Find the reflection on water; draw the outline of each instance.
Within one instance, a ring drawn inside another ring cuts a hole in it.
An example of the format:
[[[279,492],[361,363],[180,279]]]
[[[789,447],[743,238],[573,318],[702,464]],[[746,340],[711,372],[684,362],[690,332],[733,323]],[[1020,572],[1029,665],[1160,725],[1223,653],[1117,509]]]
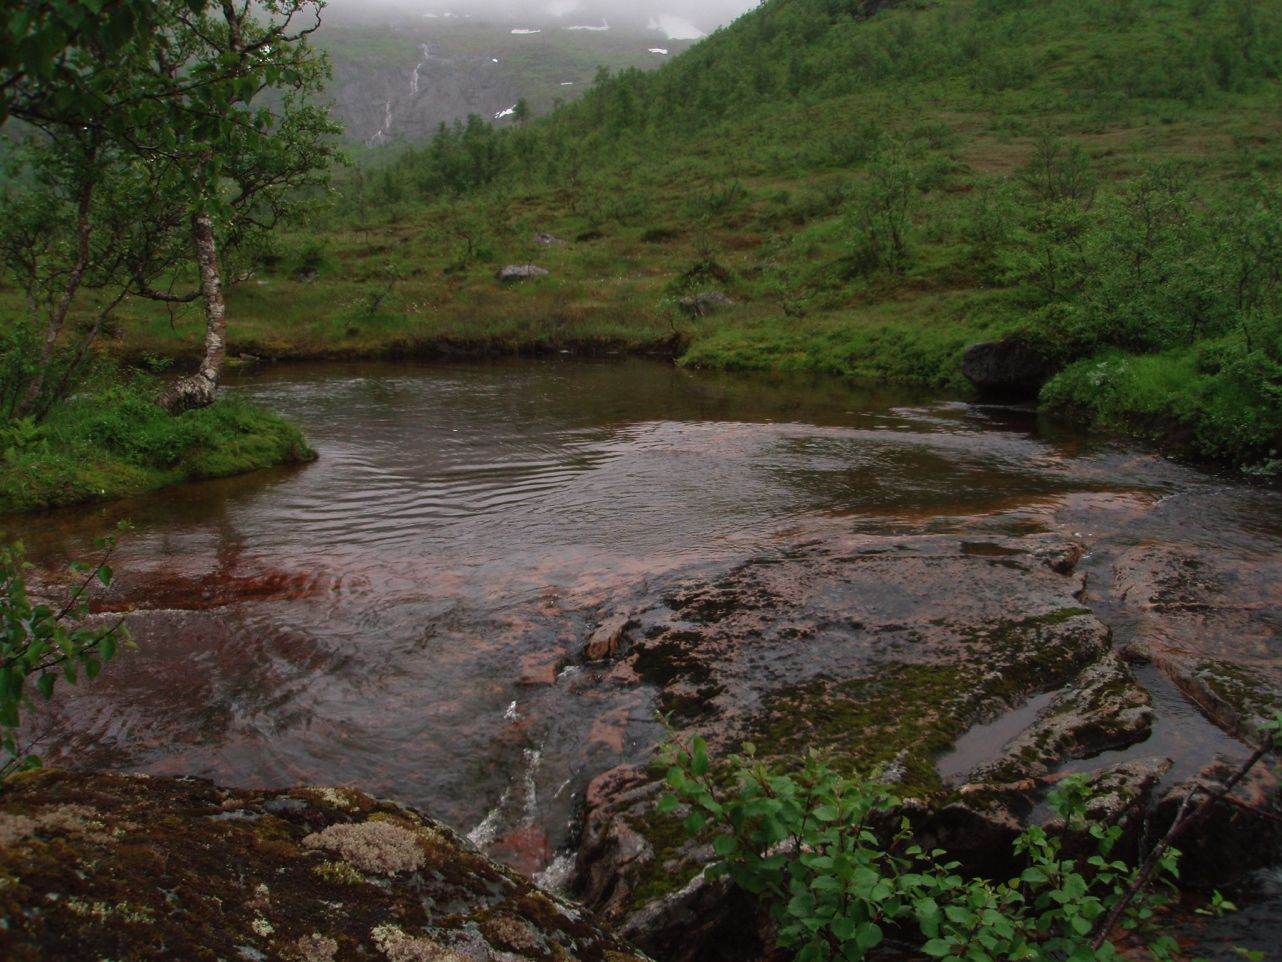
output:
[[[352,783],[417,804],[487,841],[515,864],[534,871],[564,842],[577,795],[593,774],[647,754],[659,730],[644,689],[602,686],[593,671],[573,669],[584,639],[601,619],[668,580],[784,543],[795,529],[967,530],[993,516],[1011,531],[1051,527],[1092,541],[1085,569],[1100,584],[1119,551],[1155,539],[1188,539],[1227,552],[1278,554],[1282,516],[1275,491],[1237,486],[1156,458],[1063,433],[1046,435],[1034,415],[889,392],[857,392],[838,383],[707,375],[632,360],[595,364],[530,361],[458,365],[332,365],[264,370],[230,387],[298,420],[321,457],[310,466],[181,487],[128,502],[8,521],[38,563],[59,564],[125,516],[135,524],[114,562],[120,576],[107,605],[126,610],[140,647],[46,718],[48,760],[76,765],[202,774],[236,784]]]

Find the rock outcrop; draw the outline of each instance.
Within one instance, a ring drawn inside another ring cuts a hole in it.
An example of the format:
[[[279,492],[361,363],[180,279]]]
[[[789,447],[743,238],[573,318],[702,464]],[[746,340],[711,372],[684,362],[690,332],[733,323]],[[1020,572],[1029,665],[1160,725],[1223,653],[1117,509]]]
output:
[[[691,317],[701,317],[735,305],[735,301],[723,292],[717,291],[710,291],[687,296],[680,299],[678,305],[682,312]]]
[[[644,957],[601,928],[586,911],[485,858],[443,825],[404,807],[346,788],[304,788],[269,792],[222,789],[205,780],[73,773],[49,769],[14,778],[0,795],[0,957],[10,962],[74,962],[104,959],[285,960],[292,962],[496,962],[586,960],[593,962],[643,962]]]
[[[962,360],[962,373],[969,379],[983,398],[996,400],[1033,400],[1051,372],[1049,364],[1038,352],[1018,340],[1009,339],[1000,341],[978,343],[966,348]]]
[[[844,769],[879,773],[906,802],[904,810],[926,847],[943,845],[973,871],[999,878],[1013,868],[1011,841],[1031,819],[1046,819],[1045,794],[1070,769],[1091,773],[1097,817],[1116,820],[1127,833],[1121,850],[1163,828],[1150,811],[1161,798],[1187,790],[1170,777],[1171,760],[1142,751],[1154,719],[1149,695],[1113,648],[1111,633],[1083,603],[1082,542],[1050,533],[1016,535],[972,529],[965,534],[833,534],[751,557],[733,568],[666,587],[661,606],[629,608],[635,625],[626,648],[595,635],[597,654],[613,656],[608,678],[619,686],[653,686],[657,706],[682,737],[704,736],[713,758],[724,758],[746,740],[774,767],[790,767],[809,749],[823,749]],[[727,962],[760,957],[769,932],[752,908],[700,874],[715,858],[707,840],[690,840],[681,825],[684,811],[662,815],[656,805],[667,791],[661,769],[623,764],[596,777],[586,793],[574,891],[622,936],[667,962]],[[1020,711],[1029,715],[1018,727],[995,738],[961,784],[945,784],[938,769],[941,755],[972,729]],[[1267,857],[1279,834],[1264,817],[1243,812],[1230,828],[1236,839],[1256,838],[1260,851],[1236,860],[1238,870]],[[1276,806],[1277,780],[1265,776],[1250,790],[1264,807]]]

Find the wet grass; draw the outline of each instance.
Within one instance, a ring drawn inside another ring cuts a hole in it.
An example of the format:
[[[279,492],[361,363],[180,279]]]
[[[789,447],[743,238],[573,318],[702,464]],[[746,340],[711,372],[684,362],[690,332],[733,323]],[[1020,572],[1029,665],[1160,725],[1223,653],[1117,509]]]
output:
[[[0,436],[0,515],[124,497],[184,481],[227,476],[285,463],[297,463],[315,458],[297,428],[278,415],[239,401],[221,401],[210,407],[172,416],[156,405],[146,393],[133,387],[116,386],[94,394],[87,394],[59,407],[39,426],[22,421],[5,427]]]

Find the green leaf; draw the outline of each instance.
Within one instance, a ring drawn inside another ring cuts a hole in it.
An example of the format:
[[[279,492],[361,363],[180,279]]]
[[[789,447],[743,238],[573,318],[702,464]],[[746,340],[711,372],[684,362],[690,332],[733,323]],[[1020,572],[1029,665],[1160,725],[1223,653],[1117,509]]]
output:
[[[51,698],[56,680],[56,675],[51,672],[46,672],[41,674],[37,680],[37,687],[43,697],[46,701]]]
[[[699,777],[706,775],[709,769],[709,762],[705,746],[700,739],[696,739],[692,753],[691,762],[691,772],[694,776]]]
[[[836,938],[843,942],[851,940],[855,937],[858,926],[857,921],[845,916],[834,919],[830,926],[833,933]]]
[[[933,958],[943,958],[952,955],[952,946],[947,942],[941,939],[936,938],[928,941],[922,946],[922,951],[927,955]]]
[[[735,836],[731,834],[722,834],[715,838],[713,844],[714,851],[719,857],[726,858],[733,856],[739,851],[739,843]]]
[[[883,933],[880,927],[874,923],[869,922],[859,925],[856,935],[856,942],[864,951],[868,951],[881,943],[883,939]]]

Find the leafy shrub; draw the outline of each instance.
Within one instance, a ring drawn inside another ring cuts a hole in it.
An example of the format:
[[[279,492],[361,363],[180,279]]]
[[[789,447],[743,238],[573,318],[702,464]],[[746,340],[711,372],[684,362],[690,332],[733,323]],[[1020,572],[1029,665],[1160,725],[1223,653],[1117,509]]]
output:
[[[711,840],[718,861],[707,870],[711,876],[726,876],[759,899],[775,920],[778,946],[794,951],[797,962],[862,959],[892,931],[917,930],[921,951],[933,959],[991,962],[1011,960],[1117,960],[1123,957],[1108,937],[1115,922],[1130,930],[1141,929],[1164,898],[1153,890],[1152,880],[1171,881],[1177,872],[1178,851],[1164,845],[1151,866],[1133,867],[1111,855],[1122,834],[1119,826],[1088,816],[1090,801],[1083,775],[1062,780],[1048,800],[1065,833],[1032,826],[1018,837],[1013,848],[1023,866],[1017,877],[1003,882],[964,878],[942,850],[927,851],[913,841],[909,821],[895,816],[901,803],[888,786],[870,778],[840,774],[823,756],[811,752],[798,772],[780,773],[755,758],[752,744],[728,761],[729,772],[714,772],[704,740],[695,736],[688,746],[670,740],[660,754],[671,792],[660,803],[660,811],[683,812],[686,833]],[[1148,945],[1155,958],[1168,959],[1177,946],[1169,936],[1155,935]],[[1064,841],[1069,833],[1091,840],[1080,855]],[[1276,723],[1269,730],[1276,746]]]
[[[60,675],[73,686],[81,676],[92,680],[122,647],[131,644],[122,620],[98,628],[84,623],[88,610],[86,593],[93,582],[109,586],[113,572],[108,564],[115,540],[107,539],[98,543],[103,553],[96,565],[73,563],[69,570],[71,584],[65,597],[52,603],[30,597],[24,575],[29,566],[25,561],[22,543],[0,545],[0,753],[0,782],[15,771],[39,766],[39,758],[24,752],[19,742],[20,711],[31,704],[30,680],[34,679],[35,689],[45,701],[51,697]]]

